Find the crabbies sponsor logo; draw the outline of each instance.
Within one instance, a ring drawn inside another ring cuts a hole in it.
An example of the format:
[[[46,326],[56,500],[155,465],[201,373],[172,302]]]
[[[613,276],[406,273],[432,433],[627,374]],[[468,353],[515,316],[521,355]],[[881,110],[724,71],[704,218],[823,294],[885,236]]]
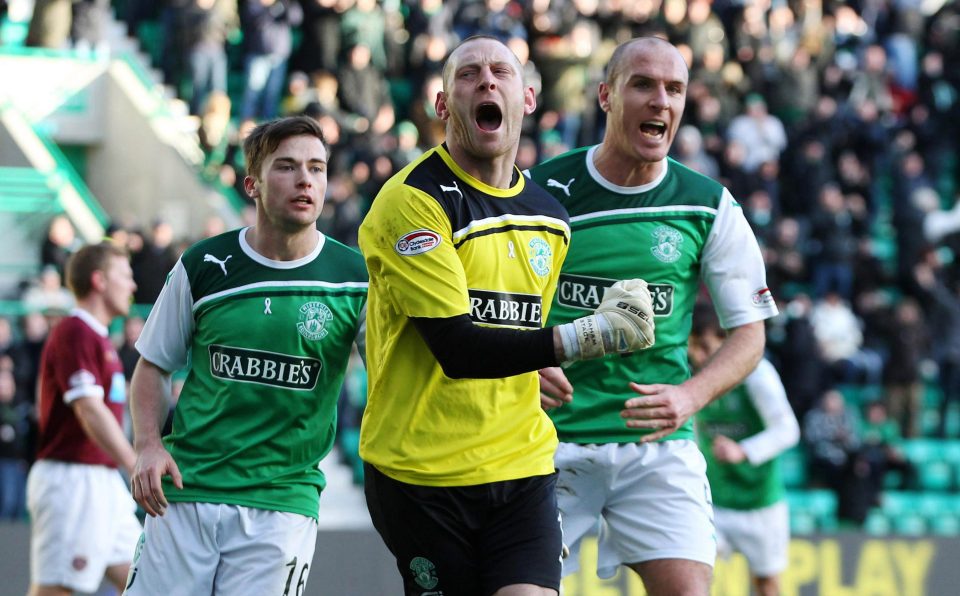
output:
[[[425,253],[439,246],[442,240],[441,236],[437,233],[426,229],[420,229],[405,234],[398,239],[395,245],[395,251],[402,256],[412,256]]]
[[[558,284],[557,297],[559,304],[569,307],[592,311],[598,307],[602,299],[604,289],[613,285],[617,280],[593,277],[572,275],[561,273]],[[674,304],[674,288],[671,284],[648,283],[648,289],[651,294],[655,317],[669,316],[672,312]]]
[[[774,299],[769,288],[763,287],[752,294],[751,300],[755,306],[765,306],[773,303]]]
[[[538,295],[515,294],[469,289],[470,305],[470,316],[474,322],[492,325],[538,329],[542,327],[542,297]]]
[[[218,345],[209,345],[210,371],[214,377],[228,381],[245,382],[296,390],[312,390],[316,385],[322,365],[321,361],[313,358],[296,357],[284,354]]]

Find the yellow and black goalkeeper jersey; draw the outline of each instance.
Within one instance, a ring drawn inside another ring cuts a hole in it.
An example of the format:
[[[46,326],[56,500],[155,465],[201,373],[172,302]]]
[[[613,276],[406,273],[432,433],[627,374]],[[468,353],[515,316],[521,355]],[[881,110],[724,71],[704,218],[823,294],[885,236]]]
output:
[[[553,197],[518,173],[510,189],[493,188],[465,173],[453,160],[444,146],[437,146],[393,176],[381,190],[360,228],[359,242],[370,276],[367,318],[368,401],[362,421],[360,451],[362,458],[393,478],[406,483],[433,486],[472,485],[552,473],[556,434],[552,424],[540,407],[536,372],[499,379],[448,379],[409,318],[445,318],[468,314],[475,324],[516,329],[539,329],[546,319],[571,234],[566,211]]]

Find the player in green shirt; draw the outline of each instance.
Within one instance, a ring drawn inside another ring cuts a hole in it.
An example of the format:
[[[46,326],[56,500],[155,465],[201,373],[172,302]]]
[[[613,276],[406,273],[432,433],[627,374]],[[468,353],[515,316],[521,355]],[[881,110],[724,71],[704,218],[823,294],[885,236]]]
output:
[[[722,556],[738,550],[746,557],[757,594],[764,596],[776,596],[779,592],[779,575],[788,567],[789,517],[779,458],[780,454],[798,443],[801,431],[777,371],[769,361],[763,358],[742,383],[719,399],[707,405],[695,417],[698,444],[707,462],[707,475],[712,490],[718,551]],[[694,370],[701,369],[723,344],[725,335],[710,305],[697,305],[687,351]]]
[[[557,489],[565,540],[572,553],[564,562],[563,574],[577,571],[579,541],[601,521],[598,574],[611,577],[622,564],[639,573],[649,594],[708,595],[715,550],[705,463],[693,439],[691,415],[738,383],[757,365],[764,348],[764,320],[778,312],[766,284],[761,252],[739,205],[723,186],[667,157],[685,106],[688,72],[679,50],[660,38],[638,38],[622,44],[613,54],[599,89],[599,104],[608,117],[602,144],[574,150],[531,169],[530,176],[568,208],[573,237],[547,324],[562,324],[594,308],[604,289],[619,278],[646,279],[654,301],[656,345],[626,357],[574,363],[563,369],[575,389],[573,401],[551,411],[560,442],[555,460],[559,475]],[[692,310],[702,280],[712,295],[728,337],[712,361],[691,378],[686,345]],[[557,368],[541,374],[556,375]]]
[[[137,461],[132,478],[132,494],[148,514],[125,594],[300,594],[307,579],[316,539],[319,496],[326,483],[318,464],[333,446],[336,423],[336,404],[352,345],[356,342],[362,354],[367,277],[361,254],[319,233],[316,225],[324,200],[328,154],[318,123],[306,117],[291,117],[258,125],[243,143],[248,171],[244,186],[257,207],[256,225],[201,241],[188,249],[173,269],[136,345],[141,355],[132,382],[132,410]],[[161,440],[160,428],[168,408],[170,373],[189,365],[189,371],[174,412],[172,432]]]

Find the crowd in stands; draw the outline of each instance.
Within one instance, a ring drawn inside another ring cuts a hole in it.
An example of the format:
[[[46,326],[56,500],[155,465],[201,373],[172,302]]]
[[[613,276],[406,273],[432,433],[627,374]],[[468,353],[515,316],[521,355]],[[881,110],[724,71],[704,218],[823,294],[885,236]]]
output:
[[[849,496],[839,514],[858,524],[883,487],[883,471],[897,468],[906,488],[916,482],[897,445],[905,437],[960,437],[960,233],[958,143],[960,128],[960,4],[898,0],[645,0],[457,0],[126,0],[114,6],[134,34],[152,23],[161,33],[160,68],[196,117],[198,140],[207,155],[203,175],[242,192],[243,158],[240,143],[255,123],[279,115],[306,113],[320,121],[332,150],[327,200],[320,223],[325,233],[355,247],[357,227],[384,180],[444,137],[432,104],[441,85],[440,68],[449,49],[469,35],[492,35],[515,51],[538,94],[539,108],[526,122],[517,163],[522,169],[577,146],[599,142],[605,123],[595,98],[604,65],[616,44],[637,35],[665,35],[683,51],[691,70],[687,107],[673,158],[723,182],[740,202],[762,246],[770,287],[783,313],[768,326],[768,355],[779,371],[803,431],[813,482]],[[48,320],[35,313],[62,310],[59,281],[65,257],[77,246],[66,219],[56,219],[42,248],[44,270],[22,295],[31,312],[18,322],[0,318],[0,485],[7,486],[11,459],[29,460],[27,422],[36,360]],[[185,242],[165,222],[120,222],[110,233],[131,249],[140,304],[152,303]],[[346,399],[344,420],[356,426],[363,400]],[[103,0],[73,2],[75,22],[79,3],[106,10]],[[61,26],[54,43],[69,44]],[[35,11],[59,3],[36,0]],[[853,401],[840,389],[858,388]],[[118,341],[131,342],[135,328]],[[75,37],[93,45],[98,38]]]

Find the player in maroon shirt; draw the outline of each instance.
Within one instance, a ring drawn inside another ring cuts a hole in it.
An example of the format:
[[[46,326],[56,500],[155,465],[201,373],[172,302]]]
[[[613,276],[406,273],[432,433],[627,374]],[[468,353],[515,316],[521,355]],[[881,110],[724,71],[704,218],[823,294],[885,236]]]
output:
[[[40,427],[37,461],[29,472],[27,492],[28,506],[32,520],[30,596],[57,596],[97,590],[104,577],[122,591],[141,529],[135,514],[136,506],[117,468],[121,467],[129,474],[135,461],[134,451],[121,426],[127,391],[120,360],[108,336],[108,325],[114,317],[127,315],[135,285],[126,252],[111,243],[83,246],[67,263],[67,280],[78,306],[52,330],[41,356],[38,406]]]

